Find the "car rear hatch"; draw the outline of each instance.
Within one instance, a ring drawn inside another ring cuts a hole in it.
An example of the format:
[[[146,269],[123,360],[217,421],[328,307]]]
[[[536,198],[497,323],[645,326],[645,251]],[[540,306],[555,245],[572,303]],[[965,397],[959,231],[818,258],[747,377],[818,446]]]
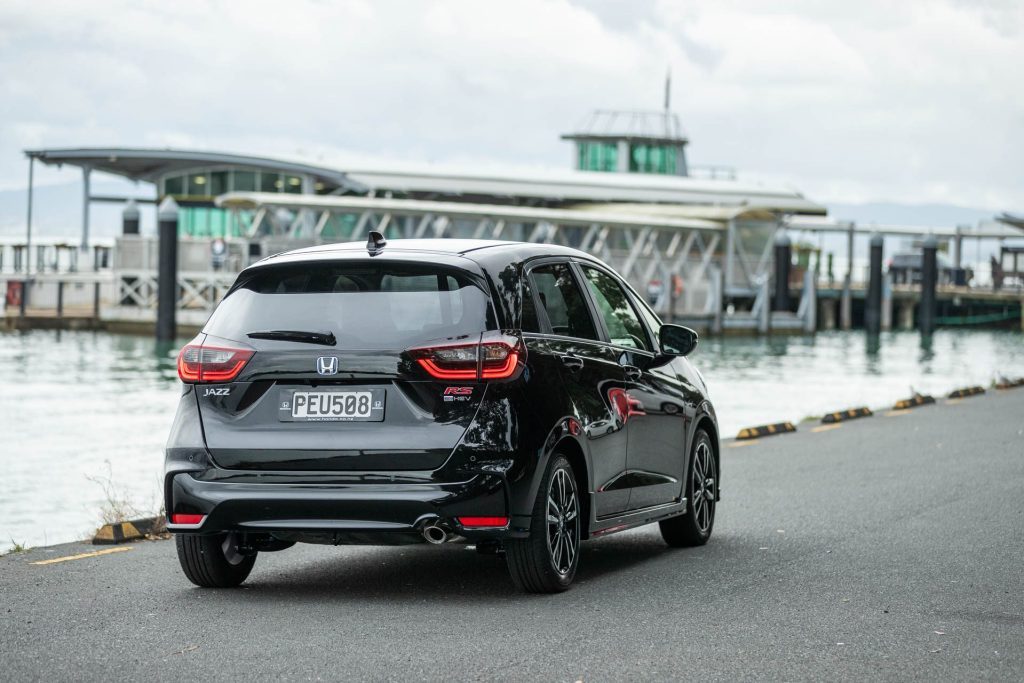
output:
[[[435,263],[382,257],[261,266],[244,272],[211,318],[203,333],[183,350],[178,370],[185,381],[194,381],[207,446],[219,467],[246,470],[432,470],[441,466],[468,428],[486,389],[487,370],[518,366],[517,343],[500,336],[481,271],[471,260],[448,256]]]

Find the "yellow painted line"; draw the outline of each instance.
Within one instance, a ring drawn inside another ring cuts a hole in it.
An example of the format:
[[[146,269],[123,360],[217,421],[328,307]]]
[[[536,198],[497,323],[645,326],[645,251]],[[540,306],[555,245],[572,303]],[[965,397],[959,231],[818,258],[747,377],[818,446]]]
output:
[[[909,413],[911,411],[908,409],[901,410],[893,410],[886,413],[885,414],[886,417],[892,417],[904,415]]]
[[[134,550],[129,546],[124,546],[120,547],[112,548],[97,551],[62,557],[29,563],[35,565],[47,565],[76,560],[86,559],[109,554]]]
[[[728,444],[728,447],[733,448],[738,448],[753,445],[759,442],[759,439],[749,439],[741,441],[735,441]]]
[[[816,433],[821,432],[837,429],[843,426],[840,424],[828,424],[826,425],[822,425],[812,428],[812,432]]]

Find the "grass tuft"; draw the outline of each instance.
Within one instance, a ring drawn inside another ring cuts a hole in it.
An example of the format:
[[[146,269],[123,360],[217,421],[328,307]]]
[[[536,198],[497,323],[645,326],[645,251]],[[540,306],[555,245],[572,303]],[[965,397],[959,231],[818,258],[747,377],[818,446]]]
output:
[[[30,548],[27,544],[20,543],[11,538],[11,542],[12,546],[7,552],[3,553],[3,555],[15,554],[27,552]]]
[[[114,482],[111,461],[105,460],[106,473],[98,475],[86,475],[87,480],[101,487],[104,499],[100,507],[100,519],[102,524],[114,524],[144,517],[151,517],[156,515],[156,505],[140,506],[134,501],[126,490]]]

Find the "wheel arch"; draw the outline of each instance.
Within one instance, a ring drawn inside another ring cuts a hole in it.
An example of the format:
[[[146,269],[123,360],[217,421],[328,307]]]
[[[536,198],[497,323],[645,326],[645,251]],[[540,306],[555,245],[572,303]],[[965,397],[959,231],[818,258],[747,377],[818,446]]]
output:
[[[562,438],[555,446],[552,453],[559,453],[566,457],[572,467],[574,476],[580,496],[582,518],[585,522],[581,529],[581,538],[585,539],[590,537],[592,497],[587,460],[582,448],[577,440],[568,436]]]
[[[715,466],[718,477],[715,488],[716,494],[716,501],[721,499],[721,489],[720,482],[722,477],[720,447],[718,430],[717,425],[710,415],[704,414],[697,420],[694,431],[694,439],[697,430],[704,430],[708,435],[711,441],[713,454],[715,459]]]

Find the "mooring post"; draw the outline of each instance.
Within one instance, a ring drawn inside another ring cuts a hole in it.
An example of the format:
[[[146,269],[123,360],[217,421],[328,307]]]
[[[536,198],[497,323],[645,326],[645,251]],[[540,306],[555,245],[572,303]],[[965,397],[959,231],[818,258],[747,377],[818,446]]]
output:
[[[101,285],[98,281],[94,283],[93,302],[93,318],[96,324],[98,325],[100,318],[100,293]]]
[[[774,248],[775,270],[775,285],[773,303],[771,310],[778,311],[788,311],[790,306],[789,295],[789,278],[791,263],[791,241],[785,232],[780,231],[775,241]]]
[[[57,320],[63,320],[64,298],[64,288],[65,284],[63,280],[57,283],[57,306],[56,304]]]
[[[123,235],[138,235],[140,232],[140,212],[134,199],[130,199],[127,203],[122,213]]]
[[[890,331],[893,326],[893,300],[892,277],[892,273],[886,273],[883,278],[881,317],[881,327],[882,331]]]
[[[920,304],[919,323],[920,332],[924,335],[931,335],[935,328],[936,306],[937,262],[937,241],[934,235],[929,235],[924,241],[922,247],[922,284]]]
[[[725,299],[724,295],[725,287],[725,273],[723,268],[713,268],[712,275],[714,303],[712,326],[712,333],[717,335],[722,333],[723,329],[723,319],[725,304]]]
[[[853,258],[855,223],[849,222],[847,226],[847,267],[840,300],[840,328],[843,330],[848,330],[852,328],[852,290]]]
[[[868,333],[874,335],[879,333],[881,328],[882,283],[882,267],[884,239],[881,235],[876,233],[870,239],[870,260],[869,279],[865,313],[865,328]]]
[[[158,260],[156,341],[172,341],[176,335],[177,272],[178,230],[179,209],[177,204],[172,197],[168,197],[161,203],[158,214],[159,247]]]
[[[771,307],[769,283],[767,279],[763,279],[760,285],[760,293],[755,301],[755,305],[758,304],[757,298],[759,299],[758,322],[758,332],[762,334],[767,334],[771,328]]]

